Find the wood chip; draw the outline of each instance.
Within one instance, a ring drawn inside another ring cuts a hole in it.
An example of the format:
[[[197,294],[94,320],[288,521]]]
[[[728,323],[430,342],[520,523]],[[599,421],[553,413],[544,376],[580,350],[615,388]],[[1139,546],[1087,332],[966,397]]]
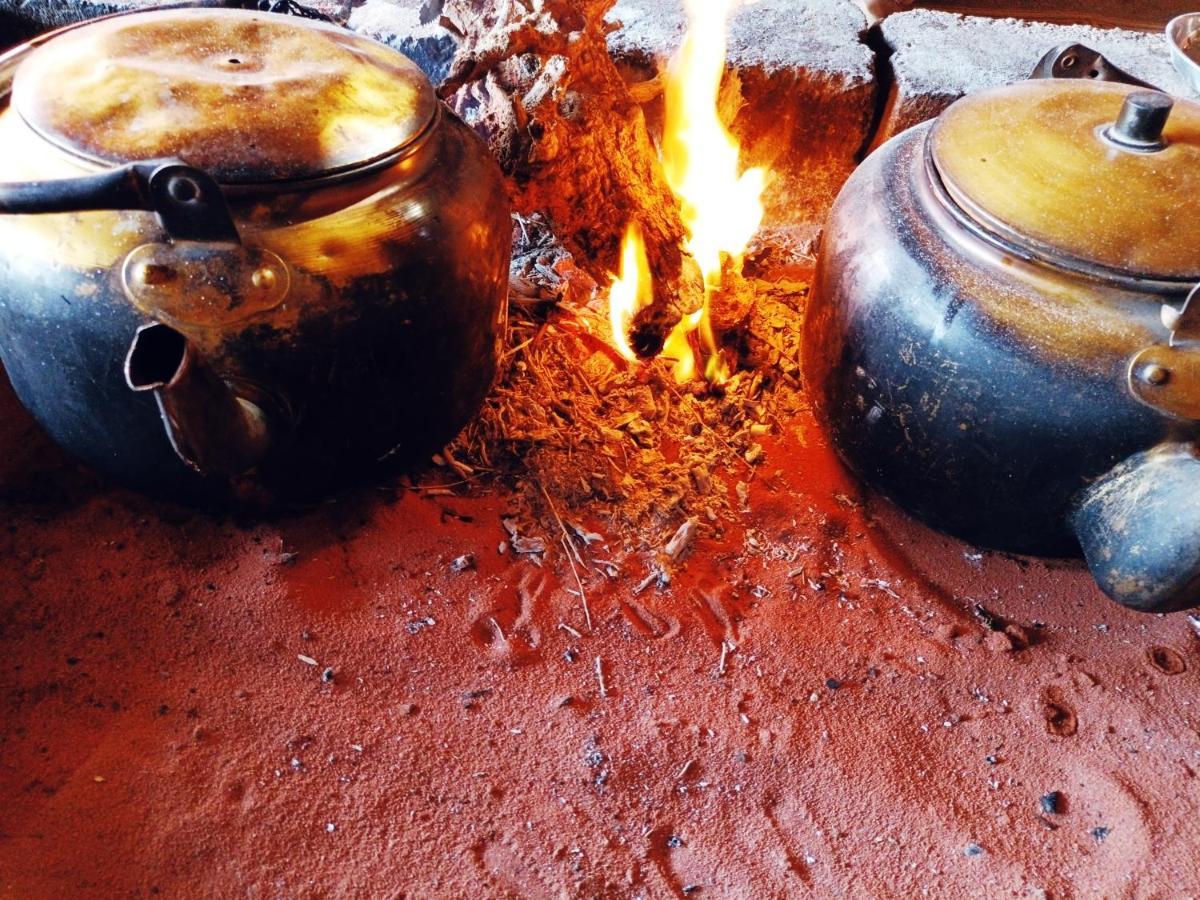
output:
[[[692,517],[684,521],[679,527],[663,549],[672,562],[677,562],[689,552],[696,538],[698,527],[698,518]]]

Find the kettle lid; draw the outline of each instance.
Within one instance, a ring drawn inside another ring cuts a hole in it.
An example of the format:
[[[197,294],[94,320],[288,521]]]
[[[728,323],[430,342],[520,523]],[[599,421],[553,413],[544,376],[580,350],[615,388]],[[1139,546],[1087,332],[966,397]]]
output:
[[[1169,281],[1200,281],[1200,215],[1195,214],[1200,196],[1200,104],[1117,83],[1056,80],[1033,80],[969,95],[953,103],[933,125],[929,147],[934,168],[952,199],[985,230],[1041,256],[1064,259],[1084,268],[1126,276]]]
[[[42,138],[76,156],[104,165],[176,157],[230,185],[320,177],[344,171],[393,155],[420,135],[432,120],[438,105],[432,87],[419,68],[396,50],[333,25],[269,13],[199,8],[141,12],[107,18],[70,29],[31,52],[15,71],[11,107]]]

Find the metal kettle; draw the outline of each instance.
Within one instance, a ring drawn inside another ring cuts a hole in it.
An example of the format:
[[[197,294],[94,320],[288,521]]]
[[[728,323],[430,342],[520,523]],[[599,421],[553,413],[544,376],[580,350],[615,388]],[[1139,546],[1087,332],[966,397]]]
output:
[[[1136,85],[1086,78],[1033,80],[966,96],[937,118],[899,135],[873,153],[843,187],[824,232],[805,336],[807,374],[841,456],[862,479],[928,523],[982,546],[1043,555],[1082,553],[1102,590],[1118,602],[1143,611],[1172,611],[1200,604],[1200,254],[1200,105]],[[1085,48],[1069,48],[1044,64],[1049,69],[1080,61]],[[1107,73],[1093,53],[1090,72]]]
[[[493,378],[506,297],[511,227],[503,178],[481,141],[439,103],[420,69],[392,49],[323,22],[242,10],[174,9],[114,16],[59,31],[0,56],[0,259],[0,356],[20,398],[56,440],[94,467],[132,487],[200,502],[311,496],[361,478],[383,466],[415,462],[443,445],[477,409]]]

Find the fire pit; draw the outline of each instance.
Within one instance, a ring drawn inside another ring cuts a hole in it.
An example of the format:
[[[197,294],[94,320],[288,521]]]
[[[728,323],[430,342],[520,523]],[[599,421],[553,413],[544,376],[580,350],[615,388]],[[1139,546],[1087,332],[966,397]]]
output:
[[[722,240],[716,269],[693,240],[703,203],[657,166],[672,126],[656,114],[686,67],[617,69],[597,16],[548,2],[502,12],[446,1],[439,10],[460,51],[441,92],[506,165],[515,204],[511,290],[496,384],[478,416],[426,469],[275,518],[203,516],[115,489],[56,450],[7,392],[0,396],[0,507],[4,514],[0,653],[7,679],[0,733],[0,889],[17,895],[270,892],[640,896],[1117,894],[1186,891],[1196,882],[1194,819],[1196,633],[1188,616],[1145,617],[1107,602],[1080,565],[987,553],[928,530],[854,482],[836,460],[801,382],[799,341],[815,256],[810,227],[788,230],[773,216],[779,194],[818,196],[791,175],[815,156],[757,154],[772,141],[749,140],[729,87],[733,71],[745,96],[764,97],[796,74],[759,76],[731,49],[714,108],[710,66],[706,108],[738,145],[732,179],[708,175],[701,186],[739,192],[764,178],[765,224],[744,246]],[[902,48],[889,61],[899,96],[876,117],[880,129],[913,113],[914,63]],[[964,29],[993,27],[919,10],[887,18],[872,40],[927,24]],[[795,23],[796,5],[763,0],[755,13]],[[1117,63],[1150,82],[1163,80],[1104,46]],[[853,28],[842,39],[870,57]],[[874,131],[846,143],[869,147]]]

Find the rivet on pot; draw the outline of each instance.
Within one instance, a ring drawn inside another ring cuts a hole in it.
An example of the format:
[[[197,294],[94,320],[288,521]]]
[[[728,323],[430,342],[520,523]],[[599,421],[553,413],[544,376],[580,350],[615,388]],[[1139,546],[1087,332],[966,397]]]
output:
[[[263,267],[258,269],[252,274],[251,281],[254,287],[261,290],[269,290],[273,288],[277,281],[277,276],[273,269],[267,267]]]
[[[1159,364],[1148,364],[1142,368],[1138,373],[1139,379],[1148,385],[1157,386],[1165,385],[1170,379],[1170,370]]]

